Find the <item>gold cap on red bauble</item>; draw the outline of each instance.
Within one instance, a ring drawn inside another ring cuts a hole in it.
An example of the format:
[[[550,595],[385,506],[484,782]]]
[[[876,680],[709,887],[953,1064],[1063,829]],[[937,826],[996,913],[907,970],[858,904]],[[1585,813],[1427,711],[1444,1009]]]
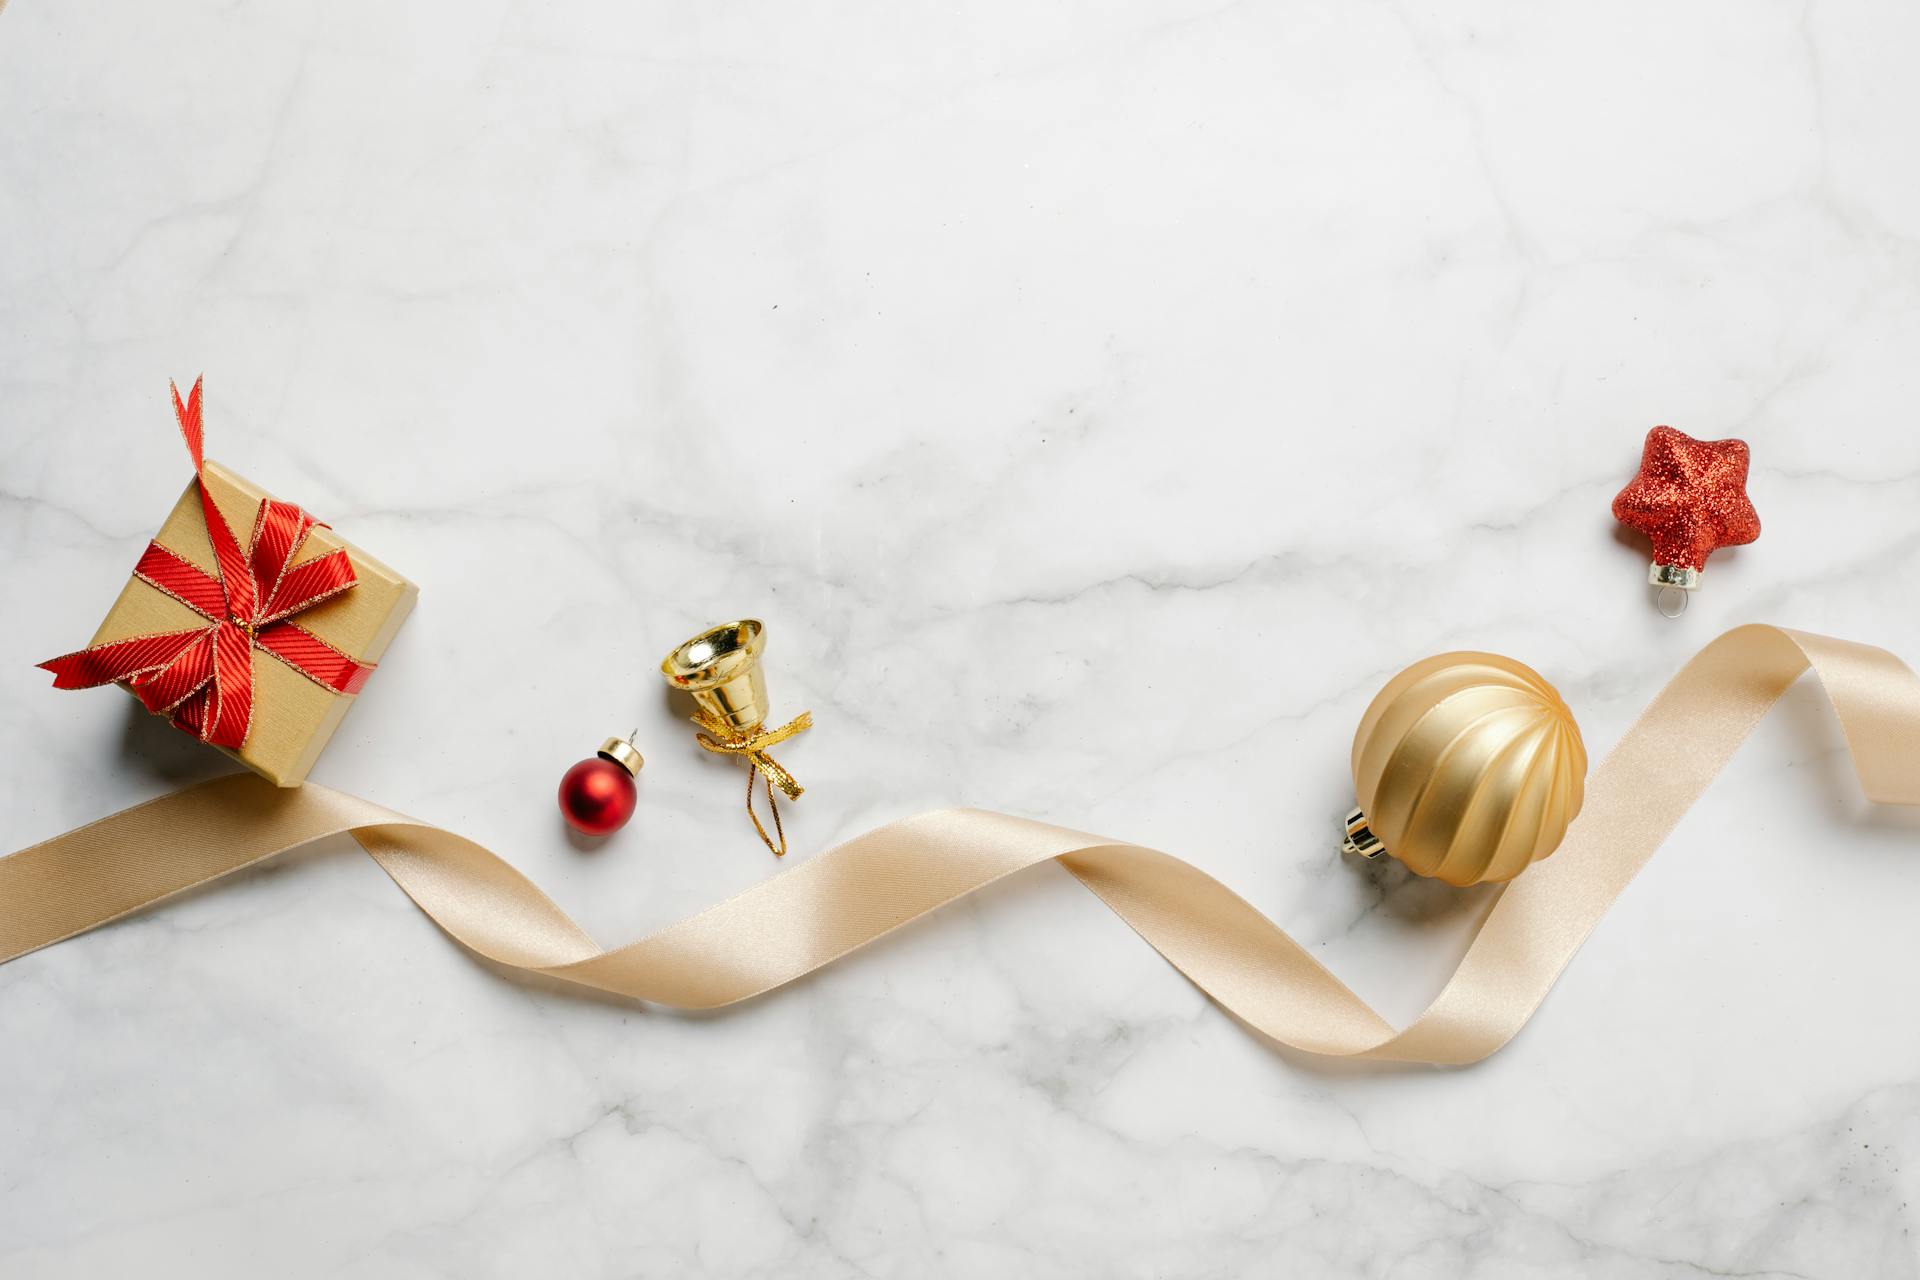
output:
[[[641,753],[629,738],[614,736],[604,741],[596,754],[619,765],[631,776],[636,776],[645,763]]]
[[[1577,723],[1559,693],[1536,671],[1510,658],[1485,652],[1454,652],[1425,659],[1400,672],[1380,691],[1361,719],[1352,748],[1352,771],[1359,807],[1349,816],[1343,850],[1365,856],[1390,855],[1416,873],[1459,886],[1509,880],[1556,849],[1583,802],[1587,757]]]

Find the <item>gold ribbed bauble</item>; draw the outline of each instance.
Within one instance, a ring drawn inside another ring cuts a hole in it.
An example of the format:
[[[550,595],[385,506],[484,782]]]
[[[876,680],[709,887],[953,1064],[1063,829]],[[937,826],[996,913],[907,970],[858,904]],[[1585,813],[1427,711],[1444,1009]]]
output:
[[[1512,659],[1484,652],[1455,652],[1428,658],[1405,669],[1383,688],[1363,715],[1353,743],[1352,770],[1359,807],[1349,819],[1345,849],[1370,856],[1388,853],[1417,873],[1460,886],[1509,880],[1555,850],[1583,802],[1587,757],[1575,718],[1555,689],[1535,671]]]

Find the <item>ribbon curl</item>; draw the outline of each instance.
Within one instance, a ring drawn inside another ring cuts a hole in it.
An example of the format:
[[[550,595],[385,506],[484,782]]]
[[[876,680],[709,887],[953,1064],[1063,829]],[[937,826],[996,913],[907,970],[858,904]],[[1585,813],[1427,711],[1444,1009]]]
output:
[[[773,730],[759,729],[742,734],[718,718],[701,711],[690,718],[699,729],[695,741],[709,753],[744,758],[750,766],[747,779],[746,811],[761,839],[776,857],[784,857],[787,847],[774,790],[776,786],[791,800],[797,800],[805,791],[787,770],[766,753],[766,748],[787,740],[812,727],[811,712],[803,712],[785,725]],[[768,806],[778,837],[778,844],[769,836],[755,809],[754,785],[757,778],[764,782]]]
[[[318,685],[343,695],[357,694],[373,670],[287,619],[355,586],[357,579],[346,551],[338,549],[300,564],[293,563],[311,530],[321,523],[296,505],[263,498],[244,552],[204,483],[202,382],[197,379],[186,402],[171,388],[176,417],[194,465],[205,525],[218,571],[212,575],[157,542],[149,543],[133,575],[209,620],[207,626],[138,636],[63,655],[37,664],[54,675],[56,689],[80,689],[123,681],[154,714],[169,716],[177,727],[215,745],[238,751],[250,732],[253,708],[253,649],[262,649]]]
[[[1519,1032],[1607,909],[1766,712],[1810,665],[1837,712],[1864,792],[1877,801],[1920,805],[1920,677],[1877,647],[1753,624],[1713,640],[1661,692],[1590,777],[1585,807],[1558,852],[1508,885],[1441,994],[1413,1024],[1398,1032],[1259,911],[1196,867],[1159,851],[1005,815],[963,809],[933,812],[873,830],[634,944],[604,950],[514,868],[472,840],[314,784],[287,792],[244,774],[190,787],[0,859],[0,964],[318,839],[348,832],[451,938],[490,960],[636,999],[693,1009],[733,1004],[789,983],[951,902],[1039,862],[1057,861],[1226,1011],[1270,1039],[1314,1054],[1450,1064],[1478,1061]]]

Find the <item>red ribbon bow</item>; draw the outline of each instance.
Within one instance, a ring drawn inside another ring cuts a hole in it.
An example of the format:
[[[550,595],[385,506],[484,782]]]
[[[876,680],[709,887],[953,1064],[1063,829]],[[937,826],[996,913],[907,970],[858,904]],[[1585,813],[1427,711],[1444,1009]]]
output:
[[[216,745],[237,750],[249,735],[253,706],[253,649],[262,649],[310,680],[343,695],[357,694],[375,667],[357,661],[287,619],[356,585],[357,578],[344,549],[296,565],[292,561],[317,521],[295,505],[263,498],[254,522],[250,544],[244,552],[209,493],[204,478],[201,380],[197,380],[185,404],[172,387],[174,409],[196,470],[203,513],[219,574],[213,576],[156,542],[150,543],[133,573],[209,620],[206,626],[115,641],[39,663],[54,675],[56,689],[76,689],[123,681],[153,713],[169,715],[176,726]]]

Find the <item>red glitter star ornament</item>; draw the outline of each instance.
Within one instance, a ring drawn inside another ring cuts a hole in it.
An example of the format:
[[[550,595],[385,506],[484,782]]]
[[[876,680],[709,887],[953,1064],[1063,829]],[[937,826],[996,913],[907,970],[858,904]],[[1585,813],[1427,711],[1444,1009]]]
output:
[[[1749,467],[1749,448],[1743,440],[1700,441],[1663,424],[1648,432],[1638,475],[1613,499],[1612,512],[1620,523],[1646,534],[1653,543],[1654,562],[1648,576],[1652,585],[1689,591],[1696,587],[1708,556],[1719,548],[1750,543],[1759,538],[1760,520],[1745,491]]]

